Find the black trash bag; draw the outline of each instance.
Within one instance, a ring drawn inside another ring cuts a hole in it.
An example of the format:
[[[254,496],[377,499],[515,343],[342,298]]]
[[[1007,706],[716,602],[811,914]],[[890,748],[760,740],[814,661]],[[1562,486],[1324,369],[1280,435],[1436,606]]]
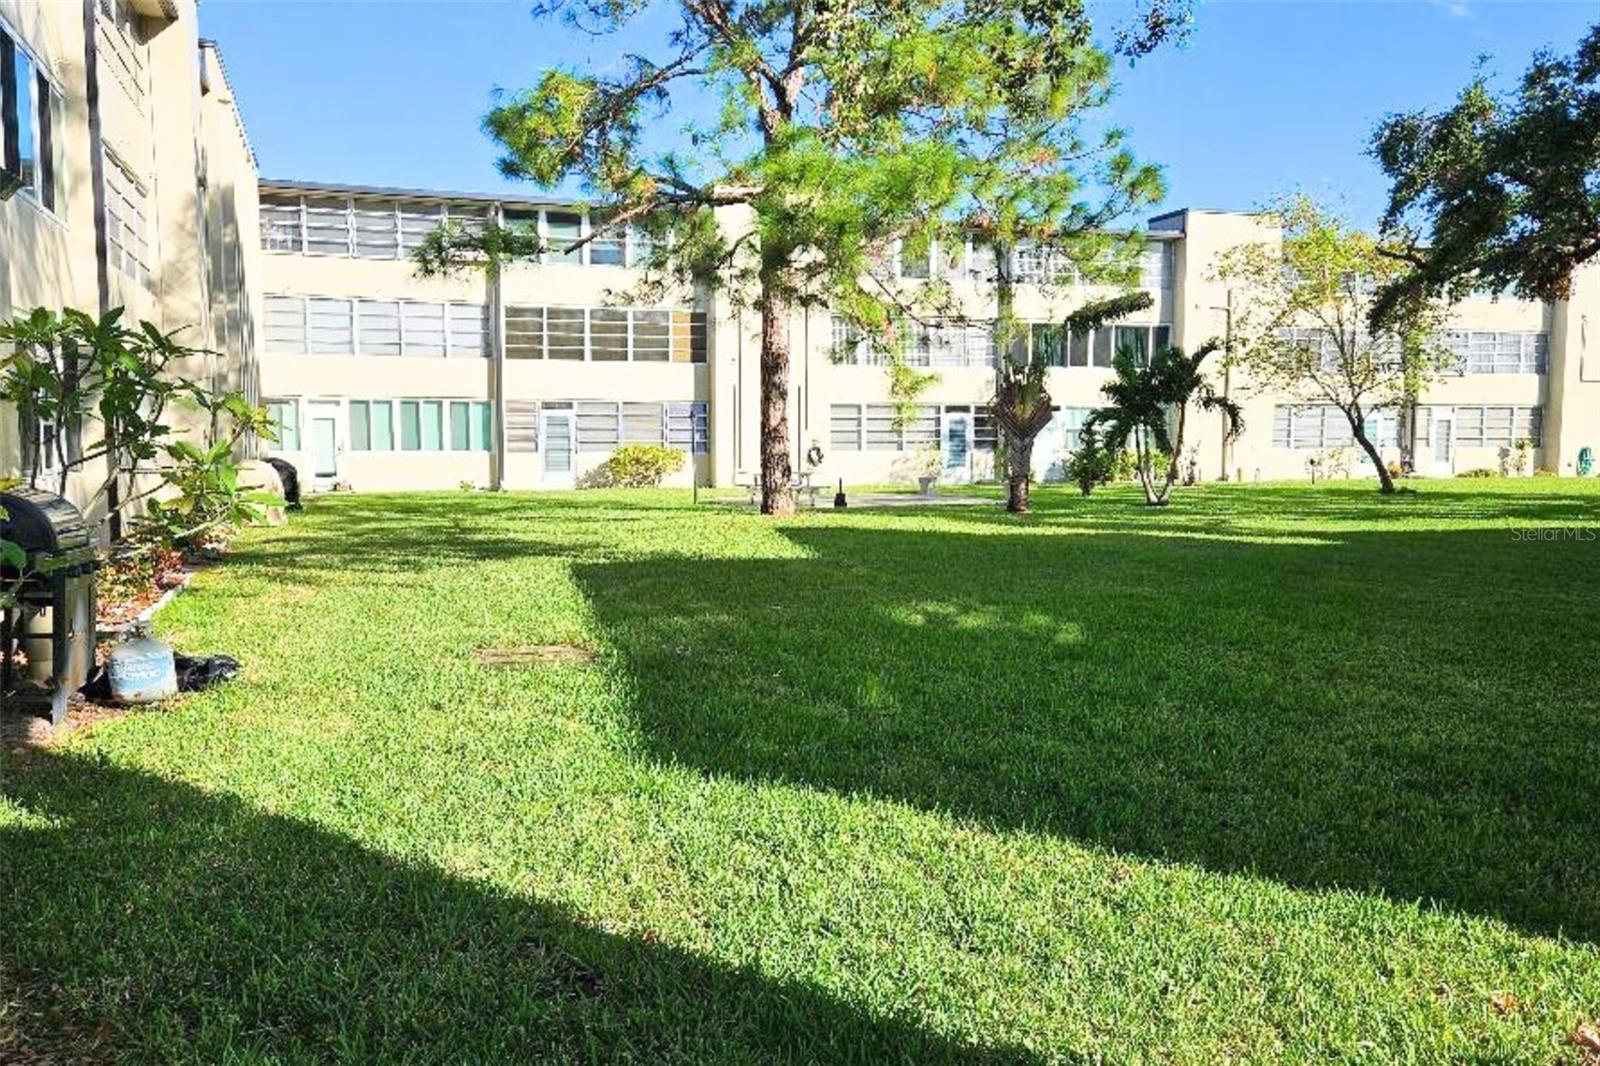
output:
[[[110,701],[112,693],[108,669],[103,665],[97,664],[91,668],[89,680],[79,691],[81,695],[90,700],[103,703]]]
[[[218,655],[198,657],[175,653],[174,662],[179,692],[200,691],[233,679],[240,671],[240,662],[232,656]]]
[[[219,655],[198,657],[175,653],[174,664],[179,692],[200,691],[233,679],[241,668],[237,659],[227,655]],[[105,703],[113,701],[108,668],[97,664],[91,672],[90,679],[79,691],[88,700]]]
[[[302,510],[301,492],[297,470],[290,462],[277,457],[270,457],[266,461],[278,472],[287,511],[297,511]]]

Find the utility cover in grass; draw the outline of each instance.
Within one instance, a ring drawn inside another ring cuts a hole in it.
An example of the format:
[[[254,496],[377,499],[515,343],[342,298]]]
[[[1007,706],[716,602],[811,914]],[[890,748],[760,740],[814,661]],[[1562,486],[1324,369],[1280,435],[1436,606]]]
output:
[[[474,650],[474,657],[481,665],[503,667],[529,667],[555,665],[584,665],[594,662],[595,655],[591,649],[576,644],[547,644],[514,646],[498,648],[479,648]]]

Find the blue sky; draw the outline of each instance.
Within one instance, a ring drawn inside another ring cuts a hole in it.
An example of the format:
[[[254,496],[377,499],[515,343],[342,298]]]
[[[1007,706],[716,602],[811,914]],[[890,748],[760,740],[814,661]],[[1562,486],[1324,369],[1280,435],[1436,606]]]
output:
[[[1363,149],[1373,125],[1391,110],[1446,105],[1471,75],[1480,56],[1510,85],[1539,46],[1569,52],[1600,10],[1596,3],[1478,2],[1333,3],[1202,0],[1189,43],[1119,70],[1120,91],[1107,119],[1128,129],[1136,153],[1163,166],[1170,191],[1165,205],[1247,209],[1297,187],[1336,201],[1357,221],[1372,221],[1383,206],[1385,183]],[[622,41],[589,37],[531,17],[528,2],[369,2],[313,4],[270,0],[209,0],[201,6],[202,33],[220,43],[264,176],[437,189],[533,191],[504,182],[494,170],[495,149],[478,127],[495,88],[525,88],[550,64],[607,67],[623,48],[649,49],[664,37],[664,18],[649,19]],[[1093,8],[1102,22],[1129,15],[1131,7],[1101,0]]]

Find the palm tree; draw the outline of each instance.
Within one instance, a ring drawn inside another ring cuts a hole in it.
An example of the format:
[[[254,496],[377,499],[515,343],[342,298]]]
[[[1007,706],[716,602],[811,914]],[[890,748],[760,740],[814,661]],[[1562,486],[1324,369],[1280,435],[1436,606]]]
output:
[[[1102,387],[1109,403],[1093,412],[1086,421],[1085,432],[1100,432],[1107,448],[1115,452],[1133,446],[1136,468],[1148,505],[1165,506],[1178,474],[1190,402],[1202,410],[1222,414],[1226,438],[1235,438],[1244,427],[1240,408],[1233,400],[1216,392],[1201,372],[1203,362],[1222,347],[1218,341],[1210,341],[1188,356],[1179,347],[1158,348],[1144,364],[1133,349],[1123,348],[1114,359],[1115,380]],[[1159,481],[1153,469],[1157,453],[1169,457],[1165,478]]]

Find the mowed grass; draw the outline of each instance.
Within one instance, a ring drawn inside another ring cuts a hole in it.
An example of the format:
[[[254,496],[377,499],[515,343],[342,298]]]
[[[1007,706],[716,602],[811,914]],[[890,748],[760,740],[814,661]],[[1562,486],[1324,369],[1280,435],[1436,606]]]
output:
[[[0,777],[0,1060],[57,1057],[171,1062],[1444,1062],[1577,1063],[1566,1037],[1600,1005],[1600,482],[1433,482],[1386,501],[1365,485],[1204,487],[1153,513],[1121,489],[1086,499],[1047,488],[1023,521],[989,508],[805,514],[779,523],[674,493],[316,498],[286,529],[255,531],[162,616],[161,630],[183,650],[232,652],[247,664],[239,682],[33,750],[7,752]],[[592,647],[595,661],[515,669],[480,665],[473,649],[551,643]]]

